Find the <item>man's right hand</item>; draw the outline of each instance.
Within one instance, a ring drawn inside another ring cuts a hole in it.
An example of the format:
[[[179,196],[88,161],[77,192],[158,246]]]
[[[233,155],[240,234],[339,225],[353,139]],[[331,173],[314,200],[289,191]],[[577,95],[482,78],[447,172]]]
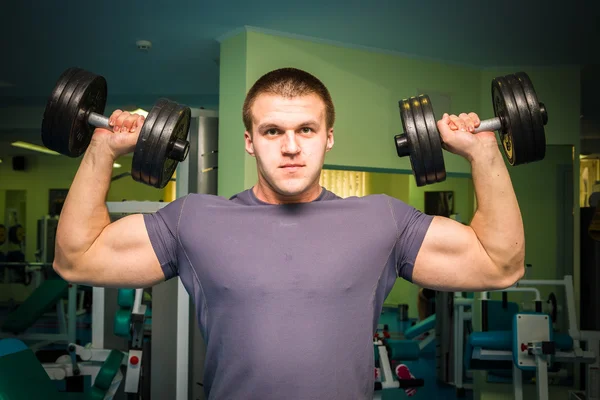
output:
[[[99,145],[107,149],[111,152],[114,159],[134,151],[140,131],[145,120],[145,116],[120,110],[115,110],[109,118],[109,123],[113,131],[102,128],[96,128],[92,137],[92,141],[91,145]]]

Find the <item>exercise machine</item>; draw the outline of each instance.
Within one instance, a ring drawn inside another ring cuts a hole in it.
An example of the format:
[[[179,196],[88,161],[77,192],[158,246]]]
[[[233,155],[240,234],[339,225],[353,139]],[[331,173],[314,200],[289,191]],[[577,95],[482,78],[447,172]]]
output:
[[[18,399],[79,400],[92,400],[111,399],[119,386],[121,377],[120,368],[123,354],[117,350],[110,351],[104,362],[99,365],[92,387],[88,391],[79,393],[68,393],[60,392],[36,357],[32,349],[28,347],[20,339],[1,339],[0,342],[0,393],[2,398],[20,400]]]
[[[118,293],[118,303],[120,308],[116,312],[114,320],[114,335],[128,339],[129,345],[128,351],[124,351],[96,348],[90,343],[86,347],[73,343],[68,344],[68,355],[62,355],[53,363],[46,363],[42,364],[47,373],[52,380],[62,380],[68,377],[90,376],[94,383],[102,369],[108,362],[110,366],[116,363],[116,352],[120,354],[118,364],[125,366],[124,381],[124,391],[132,398],[138,398],[149,399],[149,380],[150,375],[149,350],[148,342],[145,338],[149,328],[147,324],[148,317],[151,316],[150,309],[142,303],[143,289],[120,289]],[[142,377],[146,379],[142,382]]]
[[[465,365],[466,370],[472,369],[493,370],[512,369],[513,399],[523,400],[523,373],[535,372],[537,399],[544,400],[548,398],[548,385],[549,367],[557,363],[573,363],[586,365],[587,399],[597,400],[600,389],[600,382],[598,378],[600,346],[600,332],[579,330],[576,320],[572,277],[568,275],[561,280],[521,280],[515,286],[498,291],[505,293],[519,291],[527,291],[535,294],[536,311],[526,312],[519,312],[517,304],[508,302],[505,295],[499,312],[494,312],[493,318],[488,318],[491,302],[488,292],[483,292],[481,297],[482,313],[482,332],[474,332],[469,335],[464,349]],[[563,286],[566,297],[568,328],[568,333],[553,332],[551,313],[542,311],[542,303],[538,290],[534,287],[539,285]],[[510,322],[508,329],[500,327],[498,320],[509,318]]]

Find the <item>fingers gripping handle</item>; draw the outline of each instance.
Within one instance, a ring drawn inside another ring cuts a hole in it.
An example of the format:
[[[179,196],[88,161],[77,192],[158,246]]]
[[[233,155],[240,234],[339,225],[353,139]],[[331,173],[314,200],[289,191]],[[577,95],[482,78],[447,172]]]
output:
[[[173,143],[173,147],[169,153],[168,157],[179,162],[183,161],[186,159],[189,152],[189,144],[186,140],[176,139]],[[88,123],[93,126],[113,131],[112,127],[109,124],[109,118],[103,115],[94,112],[90,112],[88,116]]]
[[[400,157],[409,156],[411,149],[411,144],[408,137],[407,133],[402,133],[395,136],[395,142],[398,156]],[[502,122],[499,117],[495,117],[490,119],[480,121],[480,125],[474,129],[473,133],[477,133],[485,131],[490,131],[494,132],[502,129]]]

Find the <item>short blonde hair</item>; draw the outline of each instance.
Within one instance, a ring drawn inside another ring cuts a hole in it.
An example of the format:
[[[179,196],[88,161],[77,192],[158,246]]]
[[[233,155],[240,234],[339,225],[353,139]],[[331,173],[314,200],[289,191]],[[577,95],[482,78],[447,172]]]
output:
[[[331,96],[325,85],[317,78],[308,72],[294,68],[288,67],[272,71],[260,77],[254,84],[248,92],[243,107],[243,122],[247,131],[252,133],[252,114],[251,109],[254,102],[260,94],[272,94],[290,98],[311,94],[315,94],[322,99],[325,105],[326,117],[326,124],[328,130],[333,127],[335,120],[335,110]]]

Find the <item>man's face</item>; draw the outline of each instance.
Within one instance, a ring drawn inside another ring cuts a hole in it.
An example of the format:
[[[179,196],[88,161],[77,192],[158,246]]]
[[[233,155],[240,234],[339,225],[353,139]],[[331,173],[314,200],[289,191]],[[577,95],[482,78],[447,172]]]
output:
[[[326,122],[325,103],[316,95],[312,94],[293,98],[289,98],[268,94],[260,94],[252,105],[253,133],[245,132],[246,151],[257,159],[258,176],[259,180],[257,190],[264,198],[281,202],[290,201],[310,201],[320,194],[319,178],[326,152],[334,145],[333,128],[327,129]]]

